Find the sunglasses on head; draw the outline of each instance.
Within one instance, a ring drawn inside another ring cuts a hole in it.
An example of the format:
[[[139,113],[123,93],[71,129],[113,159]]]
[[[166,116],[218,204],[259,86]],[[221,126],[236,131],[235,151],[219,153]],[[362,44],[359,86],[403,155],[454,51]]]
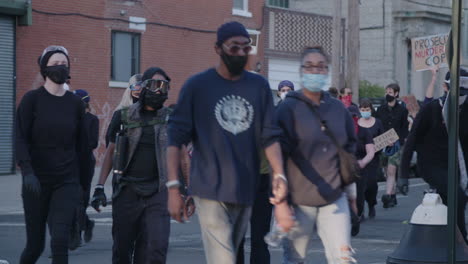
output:
[[[229,46],[228,46],[225,44],[222,45],[232,54],[237,54],[242,49],[245,54],[249,54],[252,49],[252,48],[251,44],[237,45],[239,44],[233,44]]]
[[[160,80],[151,79],[144,81],[142,85],[144,87],[150,91],[155,93],[159,91],[160,92],[164,94],[167,94],[170,89],[169,81],[165,80]]]
[[[48,52],[55,51],[59,51],[65,53],[67,55],[68,55],[68,51],[65,47],[61,46],[51,45],[53,46],[49,46],[43,51],[42,56],[43,56]]]
[[[129,86],[129,89],[132,91],[137,91],[141,90],[142,82],[137,82]]]

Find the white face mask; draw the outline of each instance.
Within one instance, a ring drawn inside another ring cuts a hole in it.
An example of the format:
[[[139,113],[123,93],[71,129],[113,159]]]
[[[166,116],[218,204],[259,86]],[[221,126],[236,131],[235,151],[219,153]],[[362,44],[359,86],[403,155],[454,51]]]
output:
[[[284,92],[280,93],[280,96],[281,100],[284,100],[288,92]]]
[[[318,74],[304,73],[302,76],[301,83],[303,87],[312,92],[319,92],[323,90],[324,91],[328,90],[327,83],[328,78],[328,74]]]
[[[64,83],[63,86],[64,89],[68,91],[70,90],[70,88],[68,84],[66,83]]]

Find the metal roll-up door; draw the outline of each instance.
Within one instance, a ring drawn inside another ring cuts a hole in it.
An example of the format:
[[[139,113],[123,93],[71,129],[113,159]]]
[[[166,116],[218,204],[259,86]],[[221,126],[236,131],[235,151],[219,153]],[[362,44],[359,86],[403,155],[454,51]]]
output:
[[[15,70],[15,18],[12,16],[0,16],[0,175],[13,173],[14,167],[14,153],[13,149],[14,145],[14,131],[13,126],[14,122],[15,100],[15,82],[14,78]]]

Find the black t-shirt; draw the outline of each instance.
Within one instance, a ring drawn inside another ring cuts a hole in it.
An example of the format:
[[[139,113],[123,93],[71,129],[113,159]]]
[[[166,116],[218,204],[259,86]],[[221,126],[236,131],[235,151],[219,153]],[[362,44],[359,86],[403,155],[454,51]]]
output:
[[[123,176],[122,181],[130,185],[139,195],[148,196],[158,191],[158,180],[159,176],[155,150],[155,134],[153,126],[144,126],[142,129],[142,134],[132,158]],[[114,113],[111,123],[109,125],[109,129],[108,133],[110,142],[115,143],[117,133],[120,129],[122,123],[121,110]],[[140,114],[143,121],[149,121],[158,115],[156,111],[150,111],[142,110]]]
[[[56,96],[49,93],[43,86],[37,89],[30,91],[24,95],[17,109],[16,128],[16,138],[17,160],[20,163],[24,161],[30,161],[35,172],[41,181],[55,180],[66,181],[76,181],[78,178],[76,173],[78,164],[78,158],[77,151],[81,152],[87,141],[83,123],[85,112],[84,105],[78,97],[67,91],[63,96]]]
[[[373,144],[373,139],[370,133],[369,129],[368,129],[364,127],[358,126],[357,141],[356,158],[359,160],[365,157],[366,155],[366,150],[365,146],[368,144]]]

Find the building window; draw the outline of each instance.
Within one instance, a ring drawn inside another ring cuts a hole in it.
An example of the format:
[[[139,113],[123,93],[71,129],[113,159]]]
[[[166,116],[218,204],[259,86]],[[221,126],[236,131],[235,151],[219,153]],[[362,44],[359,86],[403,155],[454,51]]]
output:
[[[248,17],[252,17],[252,12],[251,14],[248,10],[248,0],[233,0],[233,15],[243,16]]]
[[[129,78],[140,71],[140,34],[131,33],[125,32],[119,32],[115,31],[112,32],[111,63],[111,80],[119,82],[128,82]]]
[[[284,8],[289,8],[289,0],[268,0],[269,7],[270,6]]]

